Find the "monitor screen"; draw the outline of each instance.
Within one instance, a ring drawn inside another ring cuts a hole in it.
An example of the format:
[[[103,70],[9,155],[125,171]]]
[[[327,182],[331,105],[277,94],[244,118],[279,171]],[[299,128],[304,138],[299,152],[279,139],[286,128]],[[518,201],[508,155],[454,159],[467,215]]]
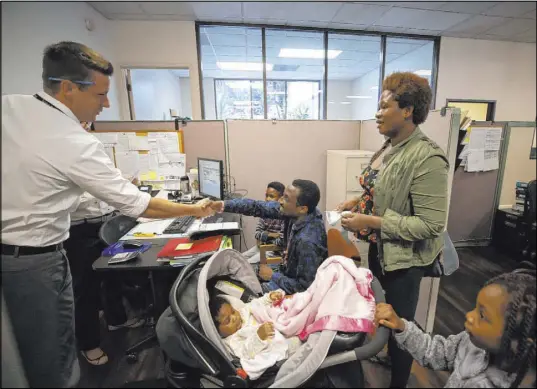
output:
[[[223,199],[223,160],[217,160],[198,158],[199,189],[200,195],[219,199]]]

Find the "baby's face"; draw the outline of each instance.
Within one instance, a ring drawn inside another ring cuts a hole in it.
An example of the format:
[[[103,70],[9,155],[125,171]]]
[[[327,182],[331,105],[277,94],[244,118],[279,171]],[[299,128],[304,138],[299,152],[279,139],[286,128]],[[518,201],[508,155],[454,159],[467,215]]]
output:
[[[220,333],[223,337],[227,337],[237,332],[242,326],[242,320],[240,315],[238,311],[233,308],[230,304],[223,304],[220,309],[217,320],[219,324],[218,329]]]

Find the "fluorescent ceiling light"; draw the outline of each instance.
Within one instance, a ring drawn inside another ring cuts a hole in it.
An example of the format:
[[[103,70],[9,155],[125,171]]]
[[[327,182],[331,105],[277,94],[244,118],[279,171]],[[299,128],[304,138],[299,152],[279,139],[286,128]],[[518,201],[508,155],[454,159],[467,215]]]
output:
[[[216,66],[222,70],[227,70],[248,71],[263,71],[263,63],[245,62],[216,62]],[[271,64],[266,64],[267,71],[271,71],[274,65]]]
[[[351,96],[346,96],[346,98],[353,99],[370,99],[373,97],[371,96],[358,95],[355,95]]]
[[[334,104],[334,102],[333,101],[329,101],[328,104]]]
[[[377,90],[380,88],[377,86],[373,86],[369,89],[372,90]]]
[[[281,58],[297,58],[320,59],[324,59],[324,55],[325,51],[324,49],[303,49],[285,48],[281,48],[278,56]],[[333,59],[339,56],[343,52],[340,50],[328,50],[327,53],[328,59]]]
[[[270,91],[272,92],[267,92],[268,95],[285,95],[285,92],[283,91]]]
[[[346,102],[341,102],[341,104],[347,105],[352,103],[350,102],[348,102],[344,101]]]
[[[422,76],[431,76],[432,72],[431,70],[423,69],[413,72],[416,74]]]

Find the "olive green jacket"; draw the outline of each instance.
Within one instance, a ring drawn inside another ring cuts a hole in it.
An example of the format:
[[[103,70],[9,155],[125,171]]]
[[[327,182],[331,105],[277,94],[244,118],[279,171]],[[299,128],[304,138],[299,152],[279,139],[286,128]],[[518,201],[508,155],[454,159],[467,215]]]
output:
[[[379,251],[379,258],[385,271],[390,271],[431,264],[440,253],[443,247],[444,241],[442,234],[445,228],[447,213],[448,160],[439,146],[416,128],[410,137],[395,146],[384,156],[382,166],[379,171],[375,185],[374,202],[377,216],[382,217],[382,225],[378,241]]]

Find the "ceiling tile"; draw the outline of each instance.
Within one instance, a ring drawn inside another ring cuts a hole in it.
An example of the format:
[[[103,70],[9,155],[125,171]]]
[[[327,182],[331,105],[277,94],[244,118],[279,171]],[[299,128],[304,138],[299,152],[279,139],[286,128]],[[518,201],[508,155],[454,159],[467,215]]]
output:
[[[506,37],[515,35],[523,33],[529,30],[535,30],[535,21],[528,19],[512,19],[501,25],[486,31],[486,34],[491,35],[497,35]]]
[[[188,3],[170,2],[141,2],[143,3],[138,3],[143,10],[148,14],[163,15],[175,14],[180,15],[194,15],[192,8]]]
[[[398,33],[404,33],[408,29],[404,27],[379,26],[381,25],[377,26],[373,25],[375,26],[371,26],[366,30],[371,31],[379,32]]]
[[[332,22],[347,23],[362,25],[370,25],[378,19],[389,10],[389,6],[377,5],[353,4],[344,4],[332,20]]]
[[[537,30],[533,29],[520,34],[516,35],[512,38],[515,39],[518,41],[529,42],[535,42],[536,40],[536,31]]]
[[[430,10],[437,10],[441,8],[442,6],[446,4],[446,2],[431,1],[417,2],[407,1],[403,1],[405,2],[391,2],[389,3],[395,7],[419,9]]]
[[[238,18],[242,18],[241,3],[233,2],[226,2],[218,3],[214,2],[210,3],[206,2],[190,2],[189,4],[192,8],[197,18],[202,20],[209,17],[219,19]]]
[[[331,21],[338,10],[342,5],[338,2],[331,2],[315,3],[297,2],[281,3],[276,6],[272,3],[268,2],[243,2],[243,18],[263,19],[269,17],[274,19],[287,20],[304,20]]]
[[[368,25],[363,24],[341,23],[335,23],[333,22],[329,24],[330,28],[346,30],[363,30],[367,29]]]
[[[526,2],[506,1],[507,2],[502,2],[491,8],[483,12],[484,15],[492,16],[511,17],[515,17],[522,16],[528,12],[536,9],[536,4],[534,1],[530,2]]]
[[[440,9],[440,10],[444,11],[457,12],[471,14],[480,14],[485,11],[495,6],[498,2],[478,1],[454,1],[450,2],[445,2]]]
[[[534,19],[535,21],[536,17],[536,12],[537,10],[533,9],[535,10],[528,12],[521,16],[521,18],[525,18]]]
[[[316,21],[298,20],[294,20],[292,21],[287,21],[287,25],[290,26],[307,27],[326,28],[329,26],[329,22],[325,21]]]
[[[483,33],[508,21],[509,20],[505,18],[486,16],[480,15],[476,15],[450,28],[446,31],[444,33],[448,31],[451,33],[457,33],[461,34],[476,35]]]
[[[113,13],[106,15],[106,17],[112,20],[151,20],[151,16],[144,14],[118,14]]]
[[[482,34],[477,36],[476,35],[475,39],[489,40],[496,41],[513,41],[513,38],[508,37],[504,37],[496,35],[484,34]]]
[[[402,8],[396,8],[392,8],[377,21],[375,25],[400,27],[439,30],[445,30],[469,18],[469,15],[455,13]]]
[[[146,17],[150,20],[154,20],[159,21],[157,20],[166,21],[192,21],[196,20],[194,15],[172,14],[151,14]]]
[[[443,32],[439,30],[428,30],[422,29],[410,28],[405,31],[406,34],[409,34],[422,35],[437,36],[439,35]]]
[[[104,15],[111,14],[143,14],[143,10],[140,8],[138,3],[134,2],[91,2],[91,5],[97,10]]]

